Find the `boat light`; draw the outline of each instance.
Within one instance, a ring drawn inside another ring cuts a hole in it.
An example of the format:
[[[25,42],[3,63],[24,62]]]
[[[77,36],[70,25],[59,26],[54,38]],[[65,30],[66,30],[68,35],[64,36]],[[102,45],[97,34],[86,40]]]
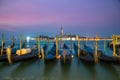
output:
[[[59,59],[61,56],[62,55],[59,55]]]
[[[73,54],[71,57],[74,58]]]

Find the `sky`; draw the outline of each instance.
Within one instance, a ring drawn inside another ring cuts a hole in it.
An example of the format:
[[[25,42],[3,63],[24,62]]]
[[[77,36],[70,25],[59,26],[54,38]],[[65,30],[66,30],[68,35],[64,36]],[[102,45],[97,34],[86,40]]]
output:
[[[61,25],[63,27],[64,31],[64,33],[69,34],[71,31],[73,34],[77,34],[85,36],[95,36],[95,34],[97,34],[102,37],[109,37],[113,34],[119,34],[120,26],[120,0],[0,0],[0,29],[1,33],[7,31],[5,32],[9,31],[15,33],[19,33],[31,35],[33,34],[37,35],[41,34],[44,35],[59,35]]]

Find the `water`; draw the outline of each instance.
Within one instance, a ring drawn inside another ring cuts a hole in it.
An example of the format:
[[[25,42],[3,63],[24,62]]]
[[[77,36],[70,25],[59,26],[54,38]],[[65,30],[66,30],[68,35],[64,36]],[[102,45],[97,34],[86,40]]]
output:
[[[93,64],[87,63],[80,61],[79,64],[76,57],[74,57],[74,58],[71,63],[72,64],[61,64],[59,60],[56,62],[51,62],[44,64],[42,60],[33,60],[21,62],[15,63],[11,65],[8,64],[8,62],[0,62],[0,80],[120,80],[120,65],[114,64],[103,63]],[[99,49],[103,51],[104,46],[103,43],[105,42],[101,41],[97,44],[99,44]],[[94,42],[92,41],[88,41],[90,42],[86,42],[87,45],[93,47],[91,48],[95,48],[93,46]],[[31,47],[37,42],[35,41],[30,41],[29,45],[27,46]],[[107,48],[106,53],[107,55],[111,55],[112,53],[109,48]],[[19,47],[19,41],[16,41],[16,47]],[[10,41],[6,43],[6,46],[10,45],[11,43]],[[49,50],[52,46],[53,42],[49,44]],[[70,42],[68,41],[64,42],[68,44],[69,47]],[[47,42],[42,42],[41,44],[42,46]],[[81,48],[83,48],[83,42],[81,42]],[[77,42],[73,42],[76,43],[77,45]],[[74,54],[74,49],[73,52]]]

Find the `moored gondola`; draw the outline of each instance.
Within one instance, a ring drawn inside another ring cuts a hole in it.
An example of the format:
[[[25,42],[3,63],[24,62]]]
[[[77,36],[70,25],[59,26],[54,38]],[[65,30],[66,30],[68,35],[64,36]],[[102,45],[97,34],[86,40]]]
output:
[[[98,50],[98,58],[101,62],[114,63],[120,63],[120,57],[118,56],[110,56],[103,53],[102,51]],[[93,56],[94,50],[88,46],[84,46],[85,50],[89,53],[91,53],[89,54]]]
[[[65,64],[66,63],[70,63],[72,60],[73,56],[72,52],[66,44],[64,43],[61,53],[60,52],[61,58],[60,56],[61,62]]]
[[[45,46],[43,48],[44,52],[42,51],[44,55],[44,58],[45,62],[54,61],[56,61],[56,44],[54,44],[52,48],[51,47],[50,51],[47,51],[47,45],[43,45]]]
[[[75,56],[78,57],[84,55],[85,55],[85,50],[81,49],[81,47],[78,51],[78,47],[74,42],[73,48],[75,52]],[[82,53],[80,54],[77,53]]]
[[[78,54],[78,47],[75,43],[74,45],[74,48],[75,54],[78,58],[78,60],[81,60],[85,62],[95,63],[94,58],[94,57],[90,55],[91,54],[82,49],[80,49],[80,54]]]
[[[20,54],[22,55],[16,54],[11,54],[11,50],[10,47],[8,47],[7,52],[7,58],[10,64],[15,62],[29,60],[27,59],[31,59],[35,58],[33,59],[38,58],[38,53],[37,49],[29,49],[29,51],[27,48],[25,51],[25,49],[21,52],[26,54]],[[28,51],[27,53],[27,49]]]
[[[75,54],[78,58],[78,61],[81,60],[85,62],[88,62],[93,63],[97,62],[96,57],[95,56],[91,56],[88,52],[87,53],[85,49],[81,49],[80,46],[80,40],[81,40],[80,36],[76,36],[78,37],[78,44],[77,46],[74,42],[74,48]]]
[[[12,52],[10,47],[7,48],[7,58],[9,63],[11,64],[15,62],[28,60],[32,59],[36,59],[41,58],[40,49],[40,39],[38,36],[37,40],[37,44],[38,48],[35,47],[36,45],[32,48],[22,48],[22,35],[20,35],[20,49],[15,52],[17,53],[13,54],[10,52]]]
[[[42,50],[42,59],[44,57],[45,62],[51,61],[55,61],[60,58],[58,47],[58,37],[56,35],[56,43],[53,44],[53,46],[50,51],[47,51],[47,49],[48,45],[44,45],[43,49]]]
[[[5,61],[7,61],[7,49],[6,47],[4,52],[0,57],[0,62]],[[20,48],[14,48],[13,45],[9,46],[9,48],[11,48],[11,54],[16,54],[16,51]],[[12,46],[13,47],[11,47],[11,46]]]
[[[0,62],[5,61],[7,61],[7,46],[5,49],[4,45],[5,45],[3,37],[2,38],[2,42],[3,46],[2,44],[3,49],[3,52],[2,50],[1,52],[2,48],[0,48],[1,54],[0,58]],[[12,39],[12,43],[11,46],[8,47],[11,49],[11,54],[16,54],[16,51],[20,48],[15,48],[14,37],[13,35]],[[24,43],[25,45],[25,41],[22,45],[22,48],[26,48],[25,47]]]

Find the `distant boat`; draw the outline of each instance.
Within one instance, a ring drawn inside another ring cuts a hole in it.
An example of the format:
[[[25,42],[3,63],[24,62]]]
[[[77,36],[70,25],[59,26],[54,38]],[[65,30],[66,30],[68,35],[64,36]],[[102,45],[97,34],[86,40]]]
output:
[[[80,49],[80,58],[79,59],[85,62],[89,62],[94,63],[95,61],[94,62],[94,58],[95,57],[91,56],[91,53],[86,51],[87,50],[84,50]],[[78,54],[78,47],[74,42],[74,48],[75,54],[78,58],[79,57]]]

